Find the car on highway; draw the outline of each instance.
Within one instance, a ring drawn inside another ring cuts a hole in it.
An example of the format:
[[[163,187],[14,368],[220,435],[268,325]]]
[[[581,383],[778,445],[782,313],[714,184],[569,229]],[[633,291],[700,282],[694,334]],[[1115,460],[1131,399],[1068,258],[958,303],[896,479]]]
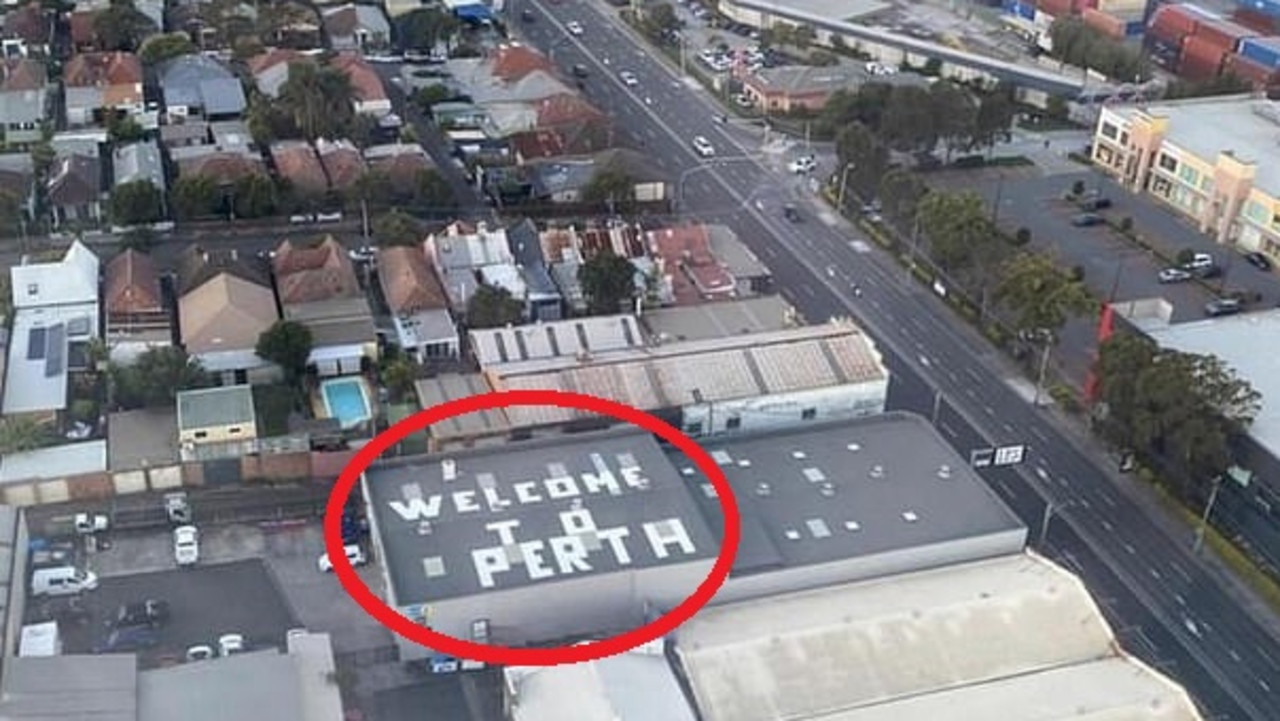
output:
[[[160,639],[156,631],[149,627],[140,626],[138,627],[129,627],[111,631],[105,639],[93,648],[94,654],[111,653],[128,653],[154,647],[159,644]]]
[[[152,628],[156,628],[165,624],[171,615],[169,605],[166,601],[154,599],[148,599],[143,601],[126,604],[119,607],[116,613],[109,622],[113,627],[118,629],[143,626]]]
[[[1218,317],[1232,315],[1239,313],[1243,308],[1243,304],[1239,298],[1219,298],[1209,301],[1205,307],[1205,315],[1211,317]]]
[[[571,21],[566,24],[566,28],[571,35],[580,36],[584,34],[584,27],[577,21]]]
[[[1071,219],[1071,225],[1078,227],[1090,227],[1103,224],[1105,221],[1103,217],[1095,213],[1082,213],[1075,216]]]
[[[216,654],[213,648],[206,644],[199,644],[188,648],[185,655],[188,662],[208,660],[214,658]]]
[[[174,529],[173,535],[175,560],[180,567],[194,566],[199,560],[199,531],[194,525],[184,525]]]
[[[783,207],[783,216],[789,221],[793,223],[798,223],[803,221],[803,218],[798,208],[792,204],[788,204]]]
[[[535,21],[536,17],[532,10],[528,9],[524,9],[521,13],[521,20],[526,23],[530,23]]]
[[[244,636],[238,633],[223,634],[218,640],[219,655],[225,657],[246,651],[246,644]]]
[[[359,545],[352,544],[344,546],[344,552],[347,559],[351,565],[356,567],[365,565],[368,561],[367,557],[362,549]],[[323,573],[333,572],[333,564],[327,552],[319,557],[317,564],[319,571]]]
[[[1188,271],[1181,268],[1167,268],[1159,272],[1158,278],[1160,283],[1167,284],[1184,282],[1192,279],[1193,275]]]
[[[1201,270],[1215,266],[1215,262],[1212,256],[1206,253],[1194,253],[1191,259],[1182,265],[1183,269],[1194,271]]]
[[[639,81],[638,77],[633,72],[623,70],[618,74],[625,86],[632,87],[638,85]]]
[[[1261,270],[1268,271],[1272,269],[1272,264],[1269,258],[1265,255],[1259,252],[1247,252],[1242,255],[1248,263]]]
[[[789,165],[789,171],[794,174],[807,174],[813,172],[817,166],[814,156],[810,155],[806,155],[795,159]]]
[[[574,64],[571,69],[571,73],[578,78],[584,78],[588,77],[589,73],[588,69],[583,64]]]
[[[698,155],[705,158],[712,157],[715,155],[715,150],[711,143],[703,136],[698,136],[693,139],[692,144]]]

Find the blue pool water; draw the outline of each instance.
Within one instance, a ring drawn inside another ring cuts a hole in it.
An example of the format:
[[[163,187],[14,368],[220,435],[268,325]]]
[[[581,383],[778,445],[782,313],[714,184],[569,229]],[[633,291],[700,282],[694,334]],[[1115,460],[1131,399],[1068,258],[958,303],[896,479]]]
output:
[[[321,391],[329,416],[338,419],[342,428],[347,429],[358,425],[370,419],[372,414],[362,381],[355,378],[339,378],[322,382]]]

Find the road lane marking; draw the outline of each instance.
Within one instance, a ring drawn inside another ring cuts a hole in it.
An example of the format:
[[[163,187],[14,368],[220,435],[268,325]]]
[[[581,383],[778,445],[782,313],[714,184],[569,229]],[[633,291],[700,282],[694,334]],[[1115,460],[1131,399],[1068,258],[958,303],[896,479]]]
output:
[[[1186,607],[1186,602],[1184,598],[1179,594],[1174,594],[1174,598],[1176,603],[1181,606]]]
[[[812,298],[817,298],[816,294],[814,290],[810,284],[804,284],[800,286],[803,291]]]
[[[1041,430],[1037,426],[1033,425],[1029,429],[1032,434],[1041,441],[1047,443],[1050,441]]]
[[[1003,426],[1006,431],[1011,435],[1016,433],[1015,429],[1008,423],[1004,423]]]
[[[1109,533],[1114,531],[1114,528],[1111,523],[1105,520],[1102,520],[1101,523],[1104,529]]]
[[[949,425],[944,421],[939,421],[939,428],[945,433],[954,439],[958,439],[958,433]]]
[[[1149,569],[1150,575],[1157,580],[1162,580],[1162,576],[1154,567]]]
[[[1259,685],[1265,692],[1269,693],[1271,692],[1271,688],[1267,682],[1263,678],[1258,678],[1257,681]]]
[[[1232,659],[1234,661],[1238,663],[1242,660],[1239,654],[1233,649],[1229,648],[1228,650],[1228,654]]]
[[[1136,551],[1134,547],[1129,543],[1125,542],[1123,546],[1127,553],[1131,555],[1136,555]]]
[[[995,416],[995,412],[992,406],[984,404],[983,408],[988,415]]]

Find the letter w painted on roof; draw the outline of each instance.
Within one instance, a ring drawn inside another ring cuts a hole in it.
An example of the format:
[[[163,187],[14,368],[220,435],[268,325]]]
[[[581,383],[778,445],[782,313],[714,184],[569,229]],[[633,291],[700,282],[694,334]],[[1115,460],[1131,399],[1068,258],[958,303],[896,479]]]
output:
[[[391,500],[388,505],[406,522],[413,522],[438,518],[441,510],[442,497],[438,494],[430,496],[426,499],[414,498],[407,501]]]

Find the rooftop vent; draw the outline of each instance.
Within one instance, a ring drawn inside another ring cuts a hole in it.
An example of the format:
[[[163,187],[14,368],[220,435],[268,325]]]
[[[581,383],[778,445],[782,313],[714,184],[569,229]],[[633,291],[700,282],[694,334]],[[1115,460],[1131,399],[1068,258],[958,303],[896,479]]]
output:
[[[855,532],[860,530],[860,524],[855,521],[846,521],[844,524],[845,529],[851,532]]]
[[[705,483],[701,485],[704,494],[709,498],[717,498],[718,494],[714,485],[709,483]]]
[[[766,497],[771,495],[771,486],[766,482],[762,482],[756,485],[756,495],[762,497]]]
[[[872,466],[869,472],[870,477],[877,479],[883,478],[885,474],[885,468],[881,465],[877,464]]]
[[[949,465],[943,464],[938,470],[937,474],[939,478],[943,479],[947,479],[951,478],[952,474],[952,470]]]
[[[797,460],[802,460],[807,458],[807,454],[803,451],[792,451],[792,457]]]
[[[808,481],[812,483],[817,483],[824,482],[826,479],[824,472],[820,469],[816,467],[809,467],[804,469],[803,470],[803,474]]]
[[[751,461],[748,459],[739,459],[738,466],[742,468],[747,468],[751,467]]]
[[[788,529],[784,531],[784,536],[789,540],[793,541],[797,541],[801,539],[801,534],[797,531],[792,529]]]
[[[683,467],[681,470],[682,475],[687,476],[691,476],[695,475],[696,471],[693,467]]]
[[[915,512],[911,511],[906,511],[902,513],[903,520],[909,523],[913,523],[919,520],[918,516]]]
[[[582,498],[574,498],[571,502],[570,506],[572,510],[579,510],[583,507]]]
[[[417,531],[418,535],[430,535],[432,532],[432,525],[430,521],[421,521],[417,527]]]
[[[824,497],[833,497],[836,493],[836,489],[833,483],[828,482],[822,484],[819,488],[820,494]]]
[[[857,443],[849,443],[846,447],[849,451],[855,453],[861,451],[861,446]]]
[[[441,461],[441,467],[444,481],[449,482],[456,480],[457,476],[457,471],[456,462],[451,459],[445,459]]]

